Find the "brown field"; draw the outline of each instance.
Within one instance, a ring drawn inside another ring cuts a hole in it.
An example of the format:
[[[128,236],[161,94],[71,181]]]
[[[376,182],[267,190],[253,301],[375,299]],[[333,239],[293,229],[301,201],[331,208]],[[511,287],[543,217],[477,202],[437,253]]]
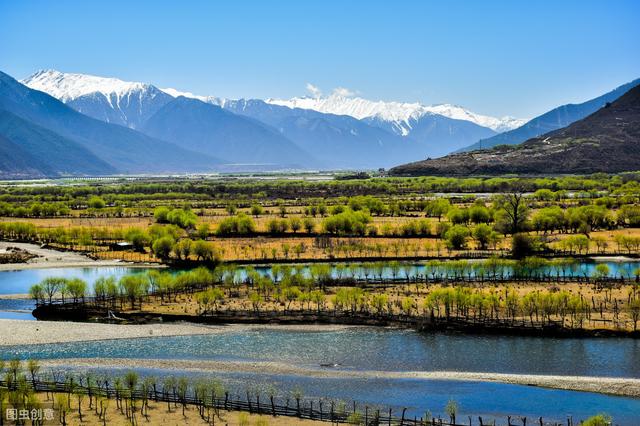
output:
[[[137,424],[176,426],[187,425],[210,425],[247,426],[267,426],[271,425],[298,426],[327,424],[323,422],[280,416],[276,417],[264,415],[250,414],[246,412],[228,411],[220,410],[214,422],[208,422],[200,416],[196,407],[187,405],[183,417],[181,405],[174,407],[172,403],[170,412],[166,403],[149,401],[148,416],[140,415],[139,408],[141,403],[137,402],[137,410],[135,414]],[[78,413],[78,401],[76,396],[71,395],[71,409],[66,415],[66,424],[70,426],[102,426],[103,424],[119,426],[128,426],[133,423],[116,406],[116,401],[112,399],[108,400],[105,419],[100,419],[95,410],[95,400],[93,409],[89,409],[89,399],[85,396],[82,400],[82,421]],[[42,409],[53,409],[55,399],[44,393],[37,393],[38,398],[41,402]],[[58,420],[59,411],[54,408],[55,421],[45,421],[45,424],[61,424]]]
[[[521,296],[533,292],[549,292],[565,291],[572,295],[580,295],[591,304],[595,305],[590,319],[585,319],[583,327],[587,329],[614,329],[633,330],[634,325],[630,313],[626,308],[629,296],[633,289],[627,285],[605,290],[597,289],[593,286],[575,282],[557,285],[551,284],[527,282],[514,282],[507,285],[493,286],[488,285],[475,289],[485,294],[495,293],[503,302],[506,289]],[[393,314],[402,314],[402,300],[406,298],[415,299],[415,307],[411,314],[418,315],[425,313],[424,300],[431,291],[443,288],[441,284],[420,284],[389,285],[384,288],[367,288],[366,296],[369,300],[376,294],[387,294]],[[162,300],[154,298],[144,303],[137,311],[159,313],[189,315],[201,315],[203,307],[197,303],[197,294],[182,294],[173,299]],[[238,290],[228,291],[219,305],[219,310],[250,310],[254,308],[248,297],[252,290],[244,286]],[[288,303],[279,299],[274,295],[261,301],[258,310],[265,311],[285,312]],[[329,287],[325,289],[325,308],[328,312],[334,309],[333,297],[339,288]],[[289,311],[315,310],[315,304],[310,302],[302,302],[295,300],[289,306]],[[517,316],[515,320],[529,322],[529,317]],[[564,326],[571,327],[571,319],[567,315]],[[554,315],[550,318],[555,321],[561,321],[560,317]],[[122,306],[127,311],[127,304]],[[602,305],[602,314],[599,312]]]

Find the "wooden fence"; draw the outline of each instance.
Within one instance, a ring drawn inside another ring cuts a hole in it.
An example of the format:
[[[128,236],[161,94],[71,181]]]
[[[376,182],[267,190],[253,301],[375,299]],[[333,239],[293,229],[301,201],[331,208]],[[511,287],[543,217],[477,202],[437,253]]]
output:
[[[340,406],[333,401],[302,399],[296,400],[291,405],[289,398],[284,405],[272,396],[262,400],[258,394],[252,395],[247,392],[246,398],[226,392],[220,396],[210,393],[202,397],[191,389],[180,395],[174,389],[164,390],[157,390],[155,385],[146,392],[140,389],[117,389],[107,381],[93,386],[84,385],[80,382],[47,381],[36,378],[27,381],[27,385],[36,392],[68,393],[70,395],[80,394],[93,397],[97,396],[125,400],[131,399],[139,401],[148,400],[177,405],[188,405],[208,409],[231,411],[244,411],[253,414],[294,417],[325,422],[359,424],[367,426],[486,426],[502,424],[509,426],[563,426],[563,423],[545,422],[541,416],[528,424],[526,417],[508,416],[505,423],[497,423],[495,419],[486,421],[478,415],[477,422],[470,416],[467,417],[468,423],[453,423],[440,417],[428,419],[421,417],[406,415],[407,408],[395,411],[391,408],[383,410],[379,408],[361,407],[355,402],[348,408],[344,405]],[[16,381],[9,382],[0,380],[0,386],[14,392],[18,387]],[[573,426],[573,419],[568,419],[567,424]]]

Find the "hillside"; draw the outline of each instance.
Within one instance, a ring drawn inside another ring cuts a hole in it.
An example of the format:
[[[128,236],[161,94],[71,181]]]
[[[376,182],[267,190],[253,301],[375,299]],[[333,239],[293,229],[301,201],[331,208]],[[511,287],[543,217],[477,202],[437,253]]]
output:
[[[505,144],[512,145],[519,144],[527,140],[567,126],[590,115],[608,103],[613,102],[632,88],[640,84],[640,78],[623,85],[603,95],[579,104],[569,104],[560,106],[534,118],[518,128],[498,134],[489,138],[484,138],[478,142],[458,150],[460,152],[471,151],[479,149],[488,149],[496,146]]]
[[[183,149],[175,145],[143,134],[128,128],[103,122],[81,114],[50,95],[24,86],[6,74],[0,72],[0,108],[79,144],[86,149],[121,173],[158,173],[188,171],[204,171],[209,170],[220,161],[211,157]]]
[[[185,148],[222,158],[232,163],[247,164],[266,164],[298,168],[319,166],[314,158],[274,129],[256,120],[234,114],[215,105],[184,97],[178,97],[164,106],[144,123],[140,130],[149,135],[169,141]]]
[[[76,142],[41,127],[4,110],[0,110],[0,151],[0,176],[7,178],[82,175],[100,175],[113,174],[117,171],[111,166],[97,157],[91,152]]]
[[[591,115],[567,127],[530,140],[519,146],[499,146],[494,149],[455,154],[436,159],[430,159],[399,166],[391,169],[390,174],[397,175],[487,175],[510,173],[521,174],[620,172],[640,169],[640,85],[630,90],[616,101],[607,105]]]

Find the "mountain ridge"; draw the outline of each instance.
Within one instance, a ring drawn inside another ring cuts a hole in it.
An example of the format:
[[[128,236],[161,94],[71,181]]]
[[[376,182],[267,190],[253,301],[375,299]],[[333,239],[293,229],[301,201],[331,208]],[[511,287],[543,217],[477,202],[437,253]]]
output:
[[[425,160],[394,167],[389,173],[396,175],[445,175],[449,176],[490,175],[512,173],[521,174],[552,173],[565,174],[569,173],[586,174],[597,172],[615,173],[640,170],[640,86],[635,86],[615,101],[606,105],[590,115],[565,127],[528,140],[520,145],[501,145],[489,150],[480,150],[453,154],[433,160]]]
[[[267,152],[260,149],[222,150],[218,152],[209,150],[222,145],[243,146],[247,141],[242,134],[251,133],[260,137],[259,145],[273,140],[274,148],[286,145],[282,138],[292,141],[298,147],[287,149],[279,155],[267,156],[266,162],[289,158],[297,151],[299,155],[295,161],[285,163],[304,167],[349,168],[372,168],[387,167],[421,156],[439,156],[466,145],[479,138],[494,135],[494,131],[466,120],[453,119],[431,112],[421,113],[401,124],[381,121],[377,118],[359,119],[349,115],[320,112],[313,109],[291,108],[257,99],[241,99],[237,100],[197,95],[172,89],[159,89],[149,84],[47,70],[37,72],[22,82],[55,95],[76,110],[97,119],[133,128],[154,137],[170,141],[181,146],[202,151],[236,163],[244,156],[254,157],[247,160],[255,164],[257,152]],[[201,115],[197,104],[193,104],[193,116],[210,117],[218,126],[189,119],[186,110],[179,109],[183,120],[175,120],[163,113],[163,119],[172,125],[165,125],[153,116],[181,96],[217,106],[238,116],[253,119],[245,122],[246,129],[241,129],[236,125],[237,119],[230,116],[224,118],[210,110],[208,115]],[[401,130],[402,126],[414,128],[412,136]],[[224,128],[235,128],[237,137],[233,138]],[[264,125],[271,127],[274,133],[265,130]],[[186,120],[190,123],[191,129],[185,127]],[[211,135],[219,135],[218,140]],[[199,141],[194,140],[198,133]]]
[[[175,145],[143,134],[122,126],[106,123],[80,113],[48,94],[25,86],[5,73],[0,72],[0,108],[61,136],[75,141],[112,166],[120,173],[133,173],[201,171],[209,170],[220,161],[208,156],[183,149]]]
[[[520,127],[494,136],[490,138],[481,140],[458,151],[458,152],[471,151],[477,149],[487,149],[495,146],[504,144],[513,145],[521,143],[527,140],[541,135],[567,126],[593,113],[603,106],[608,102],[613,102],[632,88],[640,84],[640,79],[637,79],[622,85],[604,94],[581,103],[562,105],[536,117],[526,123]]]

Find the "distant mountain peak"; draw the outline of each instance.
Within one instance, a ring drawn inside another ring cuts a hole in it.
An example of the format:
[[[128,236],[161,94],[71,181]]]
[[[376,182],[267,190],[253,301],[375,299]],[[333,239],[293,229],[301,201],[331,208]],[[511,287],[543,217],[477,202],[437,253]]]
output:
[[[221,106],[227,101],[227,99],[210,96],[203,96],[194,94],[190,92],[181,91],[173,88],[162,88],[161,91],[175,98],[182,97],[199,100],[203,102]]]
[[[82,113],[105,122],[136,128],[147,118],[173,98],[152,85],[139,82],[127,82],[116,78],[102,77],[73,73],[65,73],[55,70],[40,70],[20,82],[26,86],[32,89],[44,92],[71,106],[78,111]]]
[[[94,76],[85,74],[71,73],[65,73],[55,70],[41,70],[22,80],[21,83],[33,89],[45,92],[56,98],[65,102],[71,100],[76,99],[82,96],[94,93],[100,93],[109,98],[114,95],[117,99],[128,96],[135,92],[145,92],[158,90],[151,85],[139,82],[128,82],[115,78]]]
[[[510,117],[496,118],[475,113],[457,105],[448,104],[424,105],[417,102],[412,103],[392,101],[374,101],[354,96],[346,96],[337,91],[326,97],[311,97],[307,96],[288,99],[266,99],[267,103],[295,108],[310,109],[320,112],[341,115],[348,115],[358,119],[368,119],[373,118],[393,123],[404,134],[408,134],[411,128],[411,120],[417,120],[426,115],[435,114],[454,119],[470,121],[478,125],[500,132],[518,127],[527,121]]]

